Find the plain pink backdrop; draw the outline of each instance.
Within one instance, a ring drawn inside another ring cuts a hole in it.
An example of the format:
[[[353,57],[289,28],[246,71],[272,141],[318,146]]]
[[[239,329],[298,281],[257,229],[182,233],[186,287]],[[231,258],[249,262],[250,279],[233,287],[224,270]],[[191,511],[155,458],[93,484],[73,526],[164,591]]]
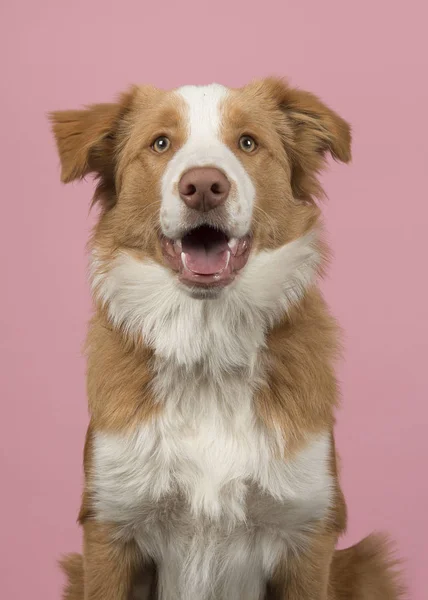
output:
[[[426,2],[381,0],[242,1],[78,0],[9,0],[0,6],[1,36],[1,204],[0,351],[1,387],[0,596],[6,600],[59,600],[62,578],[55,564],[60,553],[80,549],[80,532],[75,524],[81,489],[81,456],[87,419],[82,344],[91,307],[86,280],[85,244],[94,215],[88,217],[91,182],[62,187],[59,182],[59,165],[45,115],[47,110],[73,108],[89,102],[109,101],[131,82],[150,82],[162,87],[217,81],[236,87],[259,75],[287,75],[296,84],[319,94],[354,125],[354,158],[352,166],[333,165],[323,179],[329,198],[325,213],[335,258],[324,288],[332,308],[345,329],[346,356],[339,370],[344,405],[338,417],[337,441],[343,464],[343,485],[349,505],[349,531],[343,543],[353,543],[374,529],[389,530],[406,560],[412,600],[427,599],[428,508],[427,309],[427,147],[428,103],[426,25],[428,14]]]

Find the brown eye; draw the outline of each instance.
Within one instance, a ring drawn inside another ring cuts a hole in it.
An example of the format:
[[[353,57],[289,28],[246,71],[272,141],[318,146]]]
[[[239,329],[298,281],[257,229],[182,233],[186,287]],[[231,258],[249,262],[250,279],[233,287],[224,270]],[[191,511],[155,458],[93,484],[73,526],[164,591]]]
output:
[[[257,149],[257,144],[255,140],[250,136],[248,135],[243,135],[239,140],[239,145],[240,149],[247,153],[250,153]]]
[[[162,153],[169,149],[169,148],[171,144],[170,140],[165,136],[160,136],[153,142],[152,146],[153,150],[157,152],[158,153]]]

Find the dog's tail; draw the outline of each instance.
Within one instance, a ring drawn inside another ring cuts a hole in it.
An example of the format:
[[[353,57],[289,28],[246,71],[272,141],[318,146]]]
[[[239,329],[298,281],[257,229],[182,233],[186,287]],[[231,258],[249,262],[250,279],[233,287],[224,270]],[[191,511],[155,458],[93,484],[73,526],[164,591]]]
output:
[[[374,534],[364,539],[357,544],[347,549],[336,551],[332,562],[330,584],[330,600],[404,600],[405,589],[400,579],[398,568],[399,562],[392,555],[389,542],[386,537],[379,534]]]
[[[67,583],[64,589],[63,596],[63,600],[83,600],[84,596],[83,557],[79,554],[69,554],[60,561],[60,565],[67,578]]]

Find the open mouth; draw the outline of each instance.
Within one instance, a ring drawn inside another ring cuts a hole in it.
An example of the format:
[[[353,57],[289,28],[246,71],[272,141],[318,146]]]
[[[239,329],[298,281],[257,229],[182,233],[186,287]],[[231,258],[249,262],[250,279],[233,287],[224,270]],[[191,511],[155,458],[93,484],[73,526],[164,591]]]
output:
[[[229,237],[226,232],[207,225],[203,225],[188,231],[180,240],[173,240],[163,237],[162,242],[164,256],[168,264],[174,271],[178,272],[180,280],[186,285],[204,287],[225,286],[232,282],[237,274],[247,263],[251,246],[251,237],[248,235],[238,239]]]

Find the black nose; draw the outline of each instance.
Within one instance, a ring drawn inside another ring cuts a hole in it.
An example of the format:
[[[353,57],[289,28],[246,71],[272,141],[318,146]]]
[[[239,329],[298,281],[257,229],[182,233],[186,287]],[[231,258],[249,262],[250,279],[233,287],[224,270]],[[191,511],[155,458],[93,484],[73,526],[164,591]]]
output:
[[[220,170],[210,167],[199,167],[191,169],[184,174],[180,180],[178,187],[179,193],[181,198],[188,207],[203,212],[207,212],[223,204],[226,200],[229,194],[230,188],[230,184],[226,176]]]

